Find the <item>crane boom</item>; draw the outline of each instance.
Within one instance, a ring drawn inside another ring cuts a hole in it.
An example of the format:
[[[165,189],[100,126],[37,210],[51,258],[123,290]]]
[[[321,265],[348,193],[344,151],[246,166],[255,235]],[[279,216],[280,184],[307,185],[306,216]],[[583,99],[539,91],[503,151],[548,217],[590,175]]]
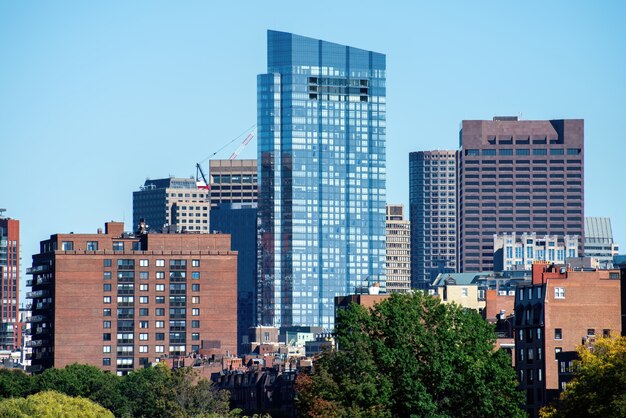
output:
[[[209,182],[208,182],[202,169],[200,163],[196,164],[196,184],[198,189],[204,189],[209,190],[210,186]],[[200,182],[200,175],[204,183]]]
[[[229,160],[234,160],[245,147],[251,142],[255,135],[254,129],[253,131],[248,134],[244,140],[231,156],[230,155]]]

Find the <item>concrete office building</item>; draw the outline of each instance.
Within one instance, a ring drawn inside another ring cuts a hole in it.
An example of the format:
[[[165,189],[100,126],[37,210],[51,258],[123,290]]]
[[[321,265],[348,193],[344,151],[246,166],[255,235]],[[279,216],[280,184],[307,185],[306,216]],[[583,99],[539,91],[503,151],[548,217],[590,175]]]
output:
[[[215,208],[224,203],[247,204],[256,203],[258,196],[257,167],[257,159],[234,159],[232,160],[210,160],[209,165],[211,208]]]
[[[563,352],[573,352],[582,343],[593,341],[598,336],[607,337],[620,335],[621,330],[620,277],[620,270],[574,271],[565,267],[553,266],[543,262],[535,262],[532,267],[532,284],[519,286],[516,293],[515,306],[515,368],[518,374],[521,389],[526,392],[526,409],[530,417],[537,417],[540,408],[556,398],[563,388],[559,386],[559,354]]]
[[[18,337],[18,308],[20,269],[20,225],[19,220],[11,219],[3,216],[4,209],[0,209],[0,282],[2,294],[0,301],[0,350],[13,350],[20,347]]]
[[[32,275],[32,290],[28,295],[32,300],[32,372],[39,372],[51,367],[60,368],[73,363],[89,364],[120,374],[160,361],[164,357],[172,358],[197,352],[209,355],[236,354],[236,285],[237,253],[230,250],[230,236],[211,234],[129,234],[123,232],[123,223],[107,222],[104,233],[90,234],[56,234],[41,242],[39,254],[33,255],[33,265],[27,272]]]
[[[146,180],[139,191],[133,192],[133,225],[139,225],[141,219],[143,219],[151,232],[186,232],[209,233],[209,212],[210,208],[209,191],[205,188],[198,188],[196,180],[192,178],[179,178],[171,177],[166,179]]]
[[[288,326],[319,326],[328,331],[334,329],[334,296],[352,294],[357,287],[369,282],[378,282],[384,291],[386,282],[385,215],[386,195],[385,176],[385,123],[386,117],[385,58],[382,54],[278,31],[268,31],[268,72],[258,76],[258,130],[260,253],[258,317],[261,325]]]
[[[256,317],[255,313],[256,303],[257,268],[257,203],[252,203],[222,203],[216,208],[211,208],[211,231],[219,233],[231,234],[231,249],[238,252],[237,269],[237,319],[238,353],[245,353],[244,347],[249,345],[248,330],[256,324]]]
[[[459,271],[484,271],[493,269],[493,238],[495,234],[532,231],[538,235],[579,236],[578,253],[583,254],[584,198],[584,120],[519,121],[517,117],[494,117],[493,121],[483,120],[463,120],[460,136],[459,189],[459,245]]]
[[[593,257],[597,259],[601,268],[612,268],[613,264],[613,257],[619,253],[619,248],[618,244],[614,242],[610,218],[606,217],[585,217],[585,256],[589,257]]]
[[[411,235],[411,280],[413,289],[426,290],[439,273],[456,272],[457,244],[457,180],[456,167],[457,151],[421,151],[410,153],[409,162],[409,192]]]
[[[561,239],[556,236],[548,236],[538,237],[535,233],[511,234],[504,233],[493,236],[494,250],[494,271],[524,270],[531,271],[534,261],[543,261],[560,265],[565,265],[568,259],[578,258],[578,251],[579,241],[578,236],[566,236]]]
[[[404,218],[404,209],[403,205],[387,205],[386,226],[386,243],[387,293],[406,293],[411,289],[410,282],[410,222]]]

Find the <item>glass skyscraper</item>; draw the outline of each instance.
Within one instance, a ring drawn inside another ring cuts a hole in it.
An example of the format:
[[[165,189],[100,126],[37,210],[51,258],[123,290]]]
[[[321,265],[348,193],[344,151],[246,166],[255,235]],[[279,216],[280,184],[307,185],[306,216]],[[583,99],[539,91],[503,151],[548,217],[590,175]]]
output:
[[[258,92],[259,230],[260,246],[257,319],[261,325],[288,326],[318,326],[331,330],[334,326],[334,296],[354,293],[364,285],[377,283],[385,290],[385,113],[385,55],[378,53],[282,32],[268,31],[268,71],[257,78]]]

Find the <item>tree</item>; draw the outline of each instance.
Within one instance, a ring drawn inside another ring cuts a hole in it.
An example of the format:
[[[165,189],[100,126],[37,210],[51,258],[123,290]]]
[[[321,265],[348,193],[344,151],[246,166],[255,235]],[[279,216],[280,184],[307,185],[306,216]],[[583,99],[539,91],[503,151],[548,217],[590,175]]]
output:
[[[51,390],[63,393],[70,396],[87,398],[114,412],[118,416],[122,416],[129,412],[128,400],[123,397],[120,391],[121,378],[113,374],[104,372],[100,369],[89,365],[73,364],[60,369],[51,368],[34,377],[34,392]]]
[[[81,397],[72,397],[53,391],[45,391],[23,398],[16,398],[6,399],[0,402],[0,418],[26,418],[33,417],[48,418],[71,417],[94,418],[113,418],[114,416],[110,411],[94,402]]]
[[[574,417],[626,417],[626,337],[620,337],[615,339],[605,338],[598,339],[592,346],[580,346],[577,350],[580,360],[575,363],[574,379],[568,384],[565,390],[561,395],[558,406],[549,406],[541,410],[541,416],[547,418]]]
[[[354,304],[348,309],[339,312],[335,331],[339,350],[325,353],[315,365],[313,376],[300,376],[296,383],[298,394],[297,400],[300,411],[310,417],[400,417],[418,416],[441,417],[524,417],[524,413],[519,407],[523,400],[509,356],[504,351],[494,351],[495,335],[491,327],[475,311],[464,309],[456,305],[444,304],[437,299],[419,292],[411,295],[393,295],[370,309]]]
[[[0,399],[16,397],[24,397],[31,393],[33,384],[32,383],[32,378],[21,370],[17,369],[12,369],[0,368]]]

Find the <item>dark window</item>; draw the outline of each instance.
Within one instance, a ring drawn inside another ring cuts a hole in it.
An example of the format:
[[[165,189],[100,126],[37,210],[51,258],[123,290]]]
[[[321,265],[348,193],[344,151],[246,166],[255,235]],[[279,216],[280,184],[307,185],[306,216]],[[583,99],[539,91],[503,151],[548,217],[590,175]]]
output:
[[[104,259],[103,261],[104,267],[111,267],[112,265],[112,260],[110,259]]]
[[[103,333],[103,341],[111,341],[111,333]]]
[[[110,366],[111,364],[111,358],[103,358],[102,363],[103,366]]]
[[[562,329],[560,328],[555,328],[555,339],[560,340],[562,339]]]

